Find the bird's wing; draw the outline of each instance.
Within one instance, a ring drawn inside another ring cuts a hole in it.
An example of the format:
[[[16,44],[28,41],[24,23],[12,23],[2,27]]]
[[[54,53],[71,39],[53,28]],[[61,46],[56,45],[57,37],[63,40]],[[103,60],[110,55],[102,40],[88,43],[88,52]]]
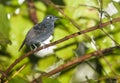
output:
[[[32,41],[38,34],[40,34],[39,30],[35,30],[33,27],[28,33],[26,36],[26,40],[25,38],[26,42]]]
[[[24,46],[25,42],[29,42],[34,37],[34,34],[32,29],[28,31],[28,33],[27,33],[26,37],[22,43],[18,51],[20,51],[22,48]],[[32,33],[30,34],[30,33]],[[31,34],[33,34],[31,35]]]
[[[20,47],[18,51],[20,51],[25,43],[25,42],[29,42],[31,40],[35,38],[33,37],[35,37],[39,34],[40,36],[40,33],[44,32],[44,25],[38,27],[38,24],[36,25],[28,32],[26,37]],[[41,30],[39,30],[37,29],[41,28]],[[40,23],[40,25],[41,25],[41,24]]]
[[[25,38],[21,45],[18,51],[20,51],[25,43]]]

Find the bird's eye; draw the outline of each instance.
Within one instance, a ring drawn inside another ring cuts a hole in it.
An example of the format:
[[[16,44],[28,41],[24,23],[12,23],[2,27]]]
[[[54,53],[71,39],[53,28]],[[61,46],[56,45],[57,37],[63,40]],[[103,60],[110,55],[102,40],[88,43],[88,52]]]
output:
[[[48,16],[47,19],[51,19],[52,17],[53,16]]]

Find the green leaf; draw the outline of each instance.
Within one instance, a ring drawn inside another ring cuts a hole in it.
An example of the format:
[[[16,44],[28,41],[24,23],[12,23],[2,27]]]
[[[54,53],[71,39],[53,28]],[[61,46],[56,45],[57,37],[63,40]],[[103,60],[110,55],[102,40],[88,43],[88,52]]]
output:
[[[44,78],[46,77],[42,78],[42,83],[60,83],[57,79],[49,78]]]
[[[8,82],[9,83],[30,83],[26,81],[22,78],[18,77],[14,77],[13,79]]]

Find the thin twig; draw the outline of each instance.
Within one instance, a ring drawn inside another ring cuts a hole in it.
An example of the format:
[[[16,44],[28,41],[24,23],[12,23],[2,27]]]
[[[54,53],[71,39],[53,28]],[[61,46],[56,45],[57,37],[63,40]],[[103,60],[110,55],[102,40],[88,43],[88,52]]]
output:
[[[10,82],[8,81],[10,80],[20,73],[25,67],[27,65],[25,64],[21,66],[18,71],[14,73],[11,77],[10,79],[9,77],[9,79],[4,82],[6,83]]]

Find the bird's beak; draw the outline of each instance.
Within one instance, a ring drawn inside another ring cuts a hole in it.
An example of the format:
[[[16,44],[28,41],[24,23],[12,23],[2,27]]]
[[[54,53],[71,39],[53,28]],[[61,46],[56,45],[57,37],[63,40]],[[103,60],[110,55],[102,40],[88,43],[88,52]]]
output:
[[[58,20],[60,18],[56,17],[55,18],[54,20]]]

